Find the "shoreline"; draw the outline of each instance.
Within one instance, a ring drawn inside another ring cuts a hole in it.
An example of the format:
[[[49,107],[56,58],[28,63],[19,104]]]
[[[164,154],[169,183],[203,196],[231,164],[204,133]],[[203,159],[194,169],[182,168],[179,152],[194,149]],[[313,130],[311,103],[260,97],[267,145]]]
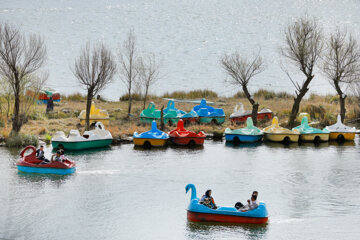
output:
[[[54,110],[51,114],[46,114],[46,105],[42,104],[35,104],[28,116],[28,122],[23,125],[20,133],[38,136],[40,140],[45,139],[46,134],[51,136],[57,131],[64,131],[67,135],[71,129],[78,129],[81,134],[84,130],[84,126],[80,126],[80,120],[77,118],[81,111],[85,109],[86,102],[83,96],[77,94],[63,97],[59,103],[55,103]],[[125,98],[123,101],[106,101],[98,99],[94,100],[96,108],[108,110],[110,118],[110,123],[107,129],[112,133],[115,143],[121,143],[128,142],[134,131],[141,132],[148,131],[151,125],[140,123],[139,114],[143,109],[143,101],[133,101],[132,117],[126,120],[128,103]],[[339,105],[337,95],[332,95],[322,96],[311,94],[308,98],[302,101],[300,112],[308,112],[311,117],[311,125],[322,128],[336,122],[336,117],[339,111]],[[229,117],[235,107],[239,102],[243,103],[245,109],[250,111],[251,107],[247,99],[242,96],[239,93],[232,97],[226,97],[212,96],[205,98],[210,102],[216,103],[216,106],[223,108],[226,116],[225,122],[221,125],[193,124],[185,128],[194,132],[203,131],[210,135],[221,135],[227,127],[234,129],[243,127],[245,123],[238,125],[234,125],[229,121]],[[265,91],[254,93],[254,98],[260,104],[259,111],[263,108],[270,108],[273,112],[273,116],[277,116],[281,125],[284,126],[289,116],[293,101],[291,95]],[[359,105],[355,97],[349,97],[346,105],[347,109],[347,120],[358,119],[360,114],[360,110]],[[0,139],[4,140],[8,137],[11,130],[11,122],[6,120],[3,113],[1,117],[4,126],[0,131]],[[150,95],[145,107],[153,101],[157,110],[167,106],[167,101],[160,97]],[[176,108],[189,112],[197,103],[183,102],[175,102]],[[259,121],[258,126],[261,129],[272,124],[270,119],[266,121]],[[177,127],[166,125],[164,131],[167,132]],[[201,95],[196,98],[190,98],[186,100],[196,100],[201,99]],[[191,92],[181,92],[185,96]],[[174,96],[174,98],[179,98],[179,96]]]

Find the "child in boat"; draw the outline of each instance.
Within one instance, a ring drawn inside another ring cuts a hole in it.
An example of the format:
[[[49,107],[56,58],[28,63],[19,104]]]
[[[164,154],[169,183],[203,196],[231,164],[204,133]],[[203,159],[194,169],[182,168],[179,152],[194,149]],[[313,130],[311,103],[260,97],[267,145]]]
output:
[[[60,152],[60,156],[61,160],[65,160],[65,156],[64,153],[65,155],[65,150],[62,148],[60,148],[59,151]]]
[[[42,163],[48,163],[49,161],[49,160],[45,158],[44,151],[44,147],[42,144],[39,149],[36,150],[36,158],[43,161]]]
[[[257,191],[253,191],[251,198],[252,199],[247,200],[248,204],[244,205],[240,202],[237,202],[234,207],[240,211],[244,212],[255,209],[259,206],[259,202],[257,200],[258,193]]]
[[[51,162],[56,162],[57,161],[62,162],[61,156],[61,152],[59,151],[57,151],[55,155],[52,155]]]
[[[212,191],[211,190],[207,190],[205,193],[205,195],[203,195],[199,203],[204,205],[208,207],[213,209],[217,209],[217,207],[212,196],[211,195]]]

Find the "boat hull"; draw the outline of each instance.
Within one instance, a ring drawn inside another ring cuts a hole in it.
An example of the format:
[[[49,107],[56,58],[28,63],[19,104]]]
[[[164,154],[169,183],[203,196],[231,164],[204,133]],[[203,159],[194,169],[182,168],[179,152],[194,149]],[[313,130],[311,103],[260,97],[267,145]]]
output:
[[[329,133],[315,133],[313,134],[300,134],[300,139],[301,141],[310,142],[317,141],[324,142],[329,141]]]
[[[259,141],[262,139],[263,135],[249,135],[231,134],[225,134],[225,137],[226,141],[233,142],[238,142],[251,143]]]
[[[61,145],[67,150],[81,150],[95,148],[99,148],[108,146],[112,143],[112,139],[104,139],[100,140],[86,141],[73,142],[53,141],[52,140],[52,144],[53,148],[58,148],[60,144]]]
[[[355,131],[354,133],[338,132],[331,132],[329,135],[329,140],[333,140],[331,141],[338,140],[341,136],[345,139],[343,140],[349,141],[353,141],[355,137]]]
[[[187,217],[189,221],[196,222],[210,222],[231,223],[252,224],[263,224],[267,222],[268,221],[268,217],[260,218],[248,217],[240,216],[226,215],[218,214],[204,213],[189,211],[188,209],[187,213]]]
[[[33,167],[17,165],[18,170],[23,172],[30,173],[49,174],[65,175],[74,173],[76,169],[75,167],[73,168],[45,168]]]
[[[189,145],[192,140],[194,144],[197,145],[203,145],[204,143],[205,137],[171,137],[171,140],[174,144],[179,145]]]
[[[161,147],[166,145],[167,141],[167,139],[158,139],[142,138],[134,138],[133,141],[135,146],[144,146],[146,142],[149,142],[152,147]]]
[[[252,117],[252,116],[250,113],[249,115],[239,116],[234,117],[230,117],[230,121],[233,123],[241,123],[246,121],[248,117]],[[258,113],[257,116],[257,120],[268,120],[272,119],[272,114],[271,112],[269,113]]]
[[[225,122],[225,116],[220,116],[216,117],[216,116],[214,117],[199,117],[199,123],[207,124],[215,122],[217,124],[221,124]]]
[[[274,142],[281,142],[285,141],[292,142],[298,142],[299,140],[299,135],[297,134],[281,134],[269,133],[265,133],[264,136],[266,140]]]

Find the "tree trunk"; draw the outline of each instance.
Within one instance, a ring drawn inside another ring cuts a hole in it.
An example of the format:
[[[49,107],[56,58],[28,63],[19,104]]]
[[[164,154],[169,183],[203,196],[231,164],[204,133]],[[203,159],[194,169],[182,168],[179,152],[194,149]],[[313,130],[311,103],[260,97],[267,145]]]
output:
[[[254,103],[252,106],[252,118],[254,126],[258,125],[257,124],[257,117],[259,105],[258,103]]]
[[[15,84],[14,101],[14,106],[12,128],[12,132],[19,133],[22,125],[20,117],[20,84],[17,76],[15,76]]]
[[[345,103],[346,97],[346,96],[347,95],[343,94],[339,96],[340,98],[340,109],[341,121],[344,122],[346,111]]]
[[[163,115],[163,112],[164,106],[162,106],[161,111],[161,126],[160,127],[163,132],[165,128],[165,127]]]
[[[251,96],[247,88],[247,85],[243,84],[245,85],[242,85],[243,91],[245,94],[249,102],[251,103],[252,107],[252,118],[254,126],[258,125],[257,124],[257,116],[259,104],[256,102],[255,101]]]
[[[144,96],[143,109],[144,110],[146,106],[147,97],[148,93],[148,88],[146,88]]]
[[[291,128],[295,127],[295,123],[296,117],[298,113],[300,108],[300,104],[303,98],[309,89],[308,86],[313,78],[315,76],[308,76],[305,82],[294,100],[294,101],[291,113],[289,119],[288,123],[288,127]]]
[[[88,132],[89,129],[90,123],[90,114],[91,106],[93,95],[93,93],[91,89],[89,89],[88,92],[87,96],[86,113],[85,124],[85,128]]]
[[[344,122],[346,112],[345,101],[346,97],[347,97],[342,91],[339,85],[339,82],[341,82],[337,79],[335,79],[334,84],[336,90],[339,96],[340,105],[340,109],[341,121]]]
[[[129,91],[129,95],[128,108],[128,119],[130,116],[132,105],[132,98],[131,91]]]
[[[289,118],[289,122],[288,124],[289,128],[293,128],[295,126],[295,122],[297,114],[298,114],[300,105],[302,98],[299,97],[299,94],[295,99],[294,97],[294,102],[292,108],[291,114]]]

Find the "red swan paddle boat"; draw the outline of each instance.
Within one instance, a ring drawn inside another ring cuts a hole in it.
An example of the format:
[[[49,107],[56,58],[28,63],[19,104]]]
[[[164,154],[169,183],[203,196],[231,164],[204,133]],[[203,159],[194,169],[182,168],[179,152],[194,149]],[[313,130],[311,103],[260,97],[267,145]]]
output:
[[[28,147],[24,148],[20,154],[21,158],[16,164],[19,171],[31,173],[55,174],[59,174],[62,175],[74,173],[76,164],[70,160],[66,159],[61,162],[57,161],[55,162],[51,162],[44,164],[39,164],[43,162],[43,161],[36,158],[36,148],[33,146],[26,146]],[[31,149],[31,153],[26,155],[24,154]]]
[[[168,133],[170,137],[172,142],[178,145],[189,145],[193,146],[198,145],[203,145],[206,136],[204,132],[202,130],[198,133],[197,133],[184,129],[184,124],[183,120],[180,119],[177,124],[177,128],[173,130]]]

